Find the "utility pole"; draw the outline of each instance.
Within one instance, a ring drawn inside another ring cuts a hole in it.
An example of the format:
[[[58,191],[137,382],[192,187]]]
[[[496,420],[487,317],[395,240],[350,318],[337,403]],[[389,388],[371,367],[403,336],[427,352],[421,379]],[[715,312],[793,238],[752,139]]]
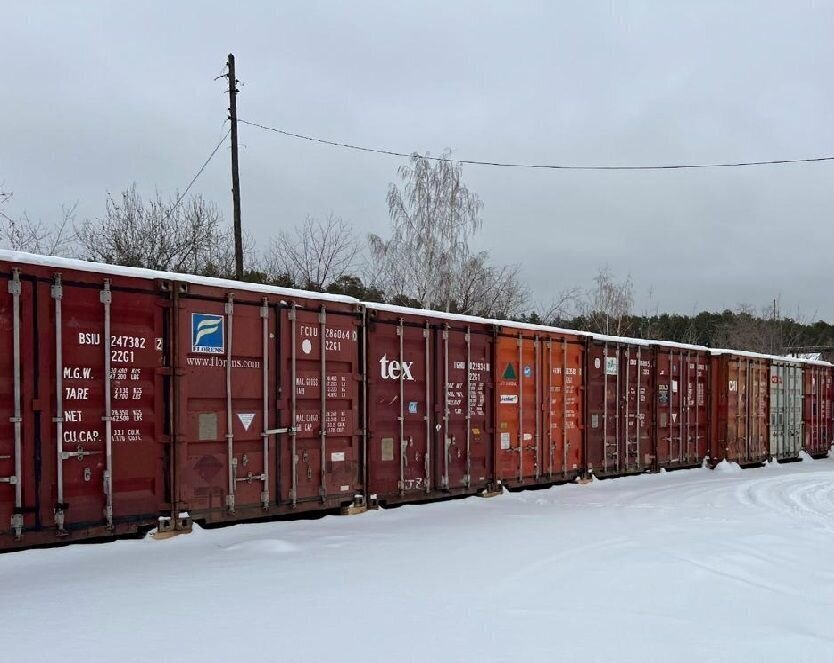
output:
[[[238,148],[236,96],[238,92],[236,85],[237,81],[235,73],[235,58],[231,52],[228,56],[228,70],[227,74],[229,85],[229,117],[231,124],[231,161],[232,183],[234,230],[235,256],[235,276],[238,281],[243,280],[243,258],[239,175],[238,156]]]

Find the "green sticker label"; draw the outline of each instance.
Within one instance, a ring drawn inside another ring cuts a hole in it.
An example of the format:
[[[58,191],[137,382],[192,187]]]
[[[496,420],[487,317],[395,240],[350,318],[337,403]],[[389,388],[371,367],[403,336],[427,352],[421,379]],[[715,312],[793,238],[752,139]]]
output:
[[[517,380],[517,375],[512,363],[508,363],[502,375],[503,379],[508,380]]]

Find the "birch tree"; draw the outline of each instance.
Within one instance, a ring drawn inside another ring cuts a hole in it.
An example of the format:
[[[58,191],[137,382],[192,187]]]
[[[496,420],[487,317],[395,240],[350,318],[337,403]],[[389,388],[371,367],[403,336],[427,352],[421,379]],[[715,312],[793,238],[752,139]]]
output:
[[[480,214],[483,206],[479,197],[464,184],[462,165],[449,159],[450,152],[446,151],[438,161],[414,153],[409,162],[397,170],[400,182],[389,185],[387,201],[393,231],[391,238],[386,240],[376,235],[370,236],[370,249],[377,282],[386,292],[407,297],[414,300],[424,307],[437,306],[449,311],[453,305],[455,276],[461,272],[470,256],[469,239],[483,226]]]

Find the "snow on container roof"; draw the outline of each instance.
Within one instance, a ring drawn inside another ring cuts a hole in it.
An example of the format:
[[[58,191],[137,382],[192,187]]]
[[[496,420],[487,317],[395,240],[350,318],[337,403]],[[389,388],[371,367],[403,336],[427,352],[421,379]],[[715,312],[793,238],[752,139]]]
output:
[[[264,284],[250,283],[214,277],[208,277],[182,273],[160,271],[143,268],[119,266],[103,263],[51,256],[46,256],[16,251],[0,250],[0,261],[80,271],[133,278],[168,280],[220,288],[239,290],[290,297],[295,297],[351,304],[362,304],[358,299],[343,295],[315,292],[291,288],[283,288]]]

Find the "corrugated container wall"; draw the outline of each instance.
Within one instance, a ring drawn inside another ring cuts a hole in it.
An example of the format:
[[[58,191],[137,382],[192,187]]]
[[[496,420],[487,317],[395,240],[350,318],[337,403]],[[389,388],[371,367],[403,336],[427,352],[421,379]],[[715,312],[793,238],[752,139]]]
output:
[[[806,364],[804,386],[805,390],[803,414],[805,434],[804,445],[805,451],[815,457],[825,457],[834,442],[834,367],[812,364]]]
[[[493,338],[491,328],[484,325],[471,325],[420,314],[403,314],[383,309],[369,309],[367,318],[368,350],[367,416],[368,420],[368,492],[381,502],[404,502],[459,493],[473,493],[487,487],[492,477],[492,370]]]
[[[0,342],[3,348],[0,387],[0,426],[0,547],[14,547],[128,532],[153,523],[170,508],[167,477],[169,449],[165,418],[165,399],[168,369],[165,349],[165,323],[168,299],[153,281],[69,270],[62,274],[45,266],[3,264],[0,300]]]
[[[761,357],[723,353],[712,356],[713,394],[711,408],[711,423],[712,427],[711,454],[713,462],[724,460],[750,465],[766,462],[770,453],[769,433],[768,428],[770,369],[769,360]]]
[[[797,363],[773,360],[770,369],[770,454],[773,459],[797,459],[804,442],[803,417],[804,376],[802,366]]]
[[[653,349],[642,344],[633,344],[622,341],[603,341],[594,339],[588,346],[586,361],[586,395],[585,458],[588,471],[599,476],[604,476],[643,472],[653,468],[655,462],[653,420],[653,405],[655,390],[655,359]]]

